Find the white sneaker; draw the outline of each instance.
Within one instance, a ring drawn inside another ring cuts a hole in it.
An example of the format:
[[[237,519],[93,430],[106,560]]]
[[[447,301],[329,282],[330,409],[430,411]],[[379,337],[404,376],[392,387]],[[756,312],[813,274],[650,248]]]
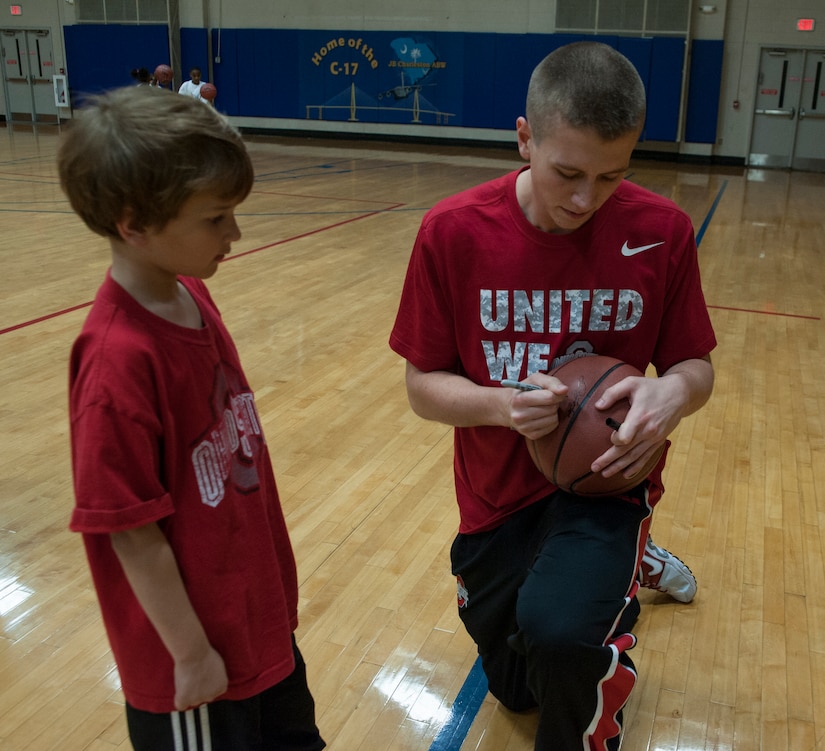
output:
[[[687,565],[674,555],[654,544],[650,536],[647,540],[640,567],[639,576],[640,586],[662,592],[681,602],[688,603],[694,598],[697,590],[697,584],[696,579]]]

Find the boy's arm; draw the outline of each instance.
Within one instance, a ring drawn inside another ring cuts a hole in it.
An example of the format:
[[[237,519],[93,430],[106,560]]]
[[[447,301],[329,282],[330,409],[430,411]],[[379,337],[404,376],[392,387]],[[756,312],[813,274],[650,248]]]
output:
[[[563,401],[568,388],[554,377],[539,373],[530,376],[526,381],[541,386],[540,390],[523,392],[498,386],[489,387],[479,385],[461,375],[444,371],[421,371],[407,360],[406,369],[406,385],[409,402],[414,412],[420,417],[458,427],[489,426],[509,427],[530,438],[537,438],[555,429],[558,424],[558,405]]]
[[[175,706],[180,711],[211,701],[225,692],[228,685],[228,678],[223,660],[210,644],[186,591],[172,548],[158,526],[153,523],[144,526],[111,534],[112,545],[138,601],[174,660],[175,668]]]

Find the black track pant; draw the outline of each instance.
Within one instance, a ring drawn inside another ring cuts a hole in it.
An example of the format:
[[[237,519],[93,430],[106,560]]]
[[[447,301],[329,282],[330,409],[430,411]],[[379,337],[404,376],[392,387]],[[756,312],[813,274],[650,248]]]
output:
[[[456,537],[451,550],[453,572],[459,579],[459,615],[478,647],[491,693],[507,708],[517,711],[539,706],[539,723],[535,747],[537,751],[610,751],[620,730],[622,710],[635,682],[635,669],[626,651],[636,645],[631,629],[639,613],[636,573],[650,525],[651,509],[645,487],[640,487],[628,498],[587,499],[558,492],[521,511],[493,531]]]
[[[296,667],[292,674],[276,685],[251,698],[237,701],[218,701],[182,712],[158,714],[138,710],[127,704],[126,709],[130,739],[136,751],[319,751],[325,747],[315,723],[315,704],[307,685],[305,663],[293,639]]]

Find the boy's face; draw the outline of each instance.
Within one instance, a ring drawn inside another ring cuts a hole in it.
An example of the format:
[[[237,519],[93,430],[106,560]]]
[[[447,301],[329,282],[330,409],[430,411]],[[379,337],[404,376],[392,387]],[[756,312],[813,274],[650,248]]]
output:
[[[238,202],[220,198],[210,193],[201,192],[195,194],[185,201],[177,215],[160,230],[150,228],[145,231],[146,251],[144,259],[158,270],[169,274],[190,276],[203,279],[209,278],[216,272],[219,262],[231,252],[231,243],[239,239],[241,234],[234,215]]]
[[[522,188],[519,192],[519,202],[529,221],[535,226],[547,232],[563,233],[572,232],[586,223],[613,193],[621,182],[628,168],[632,152],[638,140],[638,132],[633,131],[613,141],[605,141],[591,128],[575,128],[562,120],[549,129],[537,143],[525,118],[519,118],[517,124],[518,141],[520,154],[530,163],[530,171],[523,177]]]
[[[201,77],[201,71],[198,69],[194,69],[190,71],[190,78],[194,84],[199,84]]]

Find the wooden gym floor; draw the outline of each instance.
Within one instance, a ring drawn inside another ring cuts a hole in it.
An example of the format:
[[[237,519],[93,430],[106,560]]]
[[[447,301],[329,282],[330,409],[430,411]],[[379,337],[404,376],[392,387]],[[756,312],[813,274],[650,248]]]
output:
[[[420,217],[438,198],[511,170],[520,163],[514,149],[468,149],[250,138],[258,181],[238,216],[244,235],[209,285],[235,338],[258,399],[298,560],[301,592],[299,641],[306,657],[320,725],[331,750],[529,751],[535,718],[507,713],[487,695],[468,731],[445,743],[438,731],[457,717],[454,702],[475,662],[475,649],[459,624],[447,553],[458,522],[452,490],[450,429],[415,418],[405,400],[402,363],[386,346],[408,257]],[[825,323],[825,175],[634,162],[629,179],[678,201],[691,215],[698,235],[706,295],[719,339],[716,390],[708,406],[679,427],[666,476],[668,491],[654,518],[654,538],[686,560],[699,579],[699,594],[689,606],[645,590],[634,658],[641,677],[626,714],[625,751],[825,751]],[[117,676],[106,642],[79,537],[66,531],[72,500],[66,415],[67,355],[108,264],[107,246],[72,214],[57,185],[53,156],[60,137],[56,129],[0,131],[0,211],[3,215],[0,302],[0,745],[4,751],[129,749]]]

